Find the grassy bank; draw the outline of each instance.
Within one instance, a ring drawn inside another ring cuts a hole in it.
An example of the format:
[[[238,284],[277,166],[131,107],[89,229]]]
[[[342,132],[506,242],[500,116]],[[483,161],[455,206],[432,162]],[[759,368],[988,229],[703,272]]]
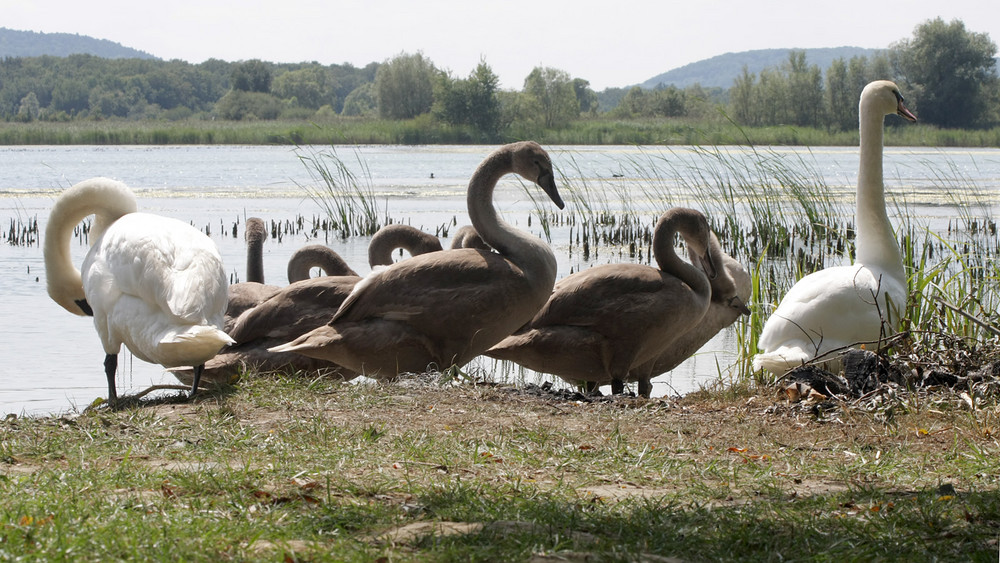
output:
[[[84,560],[487,561],[664,561],[667,556],[689,561],[858,560],[996,560],[1000,527],[998,408],[995,401],[971,409],[956,394],[915,394],[891,402],[892,416],[841,405],[782,402],[769,394],[699,393],[677,401],[624,399],[612,402],[582,403],[494,387],[414,382],[372,387],[316,380],[259,376],[189,404],[149,404],[116,412],[100,411],[58,418],[8,419],[0,424],[0,558],[24,561]]]
[[[77,121],[65,123],[44,122],[0,124],[0,145],[163,145],[196,144],[215,145],[234,144],[249,145],[272,144],[473,144],[490,142],[469,129],[449,126],[421,117],[413,120],[399,121],[341,118],[318,122],[308,121],[250,121],[246,122],[197,120],[170,122],[148,121]],[[638,121],[596,119],[578,121],[563,129],[551,130],[516,124],[505,133],[503,141],[534,139],[544,144],[581,145],[641,144],[689,145],[694,144],[723,145],[727,144],[849,146],[857,144],[857,131],[837,132],[790,127],[738,128],[723,120],[704,122],[665,119]],[[928,126],[888,128],[886,141],[888,145],[995,147],[1000,146],[1000,129],[980,131],[939,130]]]

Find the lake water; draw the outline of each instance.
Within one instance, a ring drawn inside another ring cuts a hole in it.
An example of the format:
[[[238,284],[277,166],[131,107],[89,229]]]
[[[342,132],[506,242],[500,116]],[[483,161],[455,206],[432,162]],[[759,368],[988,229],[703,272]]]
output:
[[[212,233],[234,281],[243,277],[246,262],[241,227],[246,217],[254,216],[281,223],[323,215],[320,206],[307,195],[304,186],[319,187],[298,156],[317,156],[331,147],[305,147],[301,153],[286,147],[201,146],[131,147],[0,147],[0,218],[5,232],[9,225],[36,219],[42,233],[54,198],[64,189],[93,175],[121,179],[138,193],[140,210],[180,218]],[[0,414],[45,414],[80,409],[107,392],[103,372],[103,352],[91,320],[70,315],[47,297],[41,245],[20,246],[0,241],[0,295],[3,299],[0,332]],[[464,196],[469,175],[492,146],[365,146],[336,148],[336,155],[351,169],[368,180],[383,209],[394,221],[412,224],[430,232],[444,226],[468,224]],[[559,183],[585,187],[607,207],[625,206],[653,217],[672,204],[698,202],[697,194],[684,193],[690,186],[663,172],[698,169],[705,154],[693,148],[623,147],[547,147],[561,176]],[[955,203],[973,200],[982,214],[995,214],[1000,193],[1000,149],[886,149],[885,174],[888,189],[910,214],[939,227],[969,211],[957,209]],[[654,395],[686,393],[718,378],[735,354],[734,330],[727,330],[706,345],[699,354],[654,382]],[[771,149],[773,157],[807,161],[810,174],[820,174],[827,189],[844,195],[844,203],[852,206],[857,164],[857,147]],[[323,242],[338,251],[360,273],[367,272],[367,237],[341,239],[321,233],[317,240],[302,232],[265,243],[265,273],[268,283],[285,283],[285,267],[292,252],[306,243]],[[585,260],[570,242],[570,226],[558,225],[551,230],[551,243],[559,261],[560,277],[596,262],[629,261],[615,249],[604,249]],[[508,176],[498,187],[495,203],[508,222],[541,235],[537,218],[529,226],[529,216],[535,208],[520,183]],[[137,391],[152,384],[175,382],[162,368],[133,359],[123,347],[118,380],[120,394]],[[479,359],[473,366],[496,372],[492,360]],[[87,247],[79,243],[74,249],[75,262],[81,263]],[[563,190],[569,213],[581,205]],[[540,208],[556,212],[555,206],[539,198]],[[747,149],[726,148],[738,159]],[[540,376],[530,373],[522,376],[533,382]],[[239,237],[228,234],[239,223]],[[517,377],[510,369],[499,369],[509,377]]]

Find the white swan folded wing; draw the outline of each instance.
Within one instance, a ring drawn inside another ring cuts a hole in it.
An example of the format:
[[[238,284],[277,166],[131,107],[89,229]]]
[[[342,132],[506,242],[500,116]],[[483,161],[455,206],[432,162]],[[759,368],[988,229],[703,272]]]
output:
[[[114,222],[95,244],[83,263],[82,276],[85,295],[95,314],[95,323],[108,354],[116,354],[123,342],[134,355],[145,361],[171,367],[204,363],[232,340],[220,330],[227,303],[227,282],[221,260],[213,243],[195,228],[177,220],[144,213],[131,213]]]
[[[860,264],[829,268],[812,273],[793,286],[783,298],[780,306],[769,319],[758,343],[758,348],[765,351],[754,357],[754,366],[778,373],[829,353],[834,350],[862,343],[875,343],[898,323],[900,312],[905,304],[906,289],[901,279],[881,274]]]

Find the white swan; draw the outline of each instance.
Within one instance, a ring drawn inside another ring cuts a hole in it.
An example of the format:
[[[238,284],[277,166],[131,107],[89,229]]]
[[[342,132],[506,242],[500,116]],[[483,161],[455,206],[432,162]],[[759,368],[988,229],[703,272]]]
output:
[[[709,307],[711,292],[709,277],[717,277],[715,258],[710,252],[710,228],[703,214],[693,209],[672,208],[661,216],[654,231],[653,250],[659,268],[636,264],[607,264],[593,267],[561,279],[547,302],[528,324],[486,352],[489,357],[513,361],[535,371],[556,375],[568,381],[585,385],[611,383],[613,394],[622,394],[629,371],[654,359],[681,335],[699,323]],[[673,250],[676,233],[683,235],[703,270],[680,259]],[[640,394],[649,397],[649,378],[644,376],[640,380]]]
[[[209,238],[193,227],[181,221],[136,211],[135,196],[123,183],[105,178],[95,178],[78,183],[61,194],[53,207],[45,233],[44,249],[48,294],[63,307],[76,315],[92,315],[106,354],[105,365],[109,403],[117,399],[115,376],[118,354],[123,343],[139,359],[169,367],[195,365],[191,395],[198,389],[202,365],[233,340],[220,329],[227,304],[227,280],[218,250]],[[93,242],[79,271],[72,263],[69,251],[73,228],[90,214],[96,215],[91,235]]]
[[[890,81],[876,81],[867,85],[861,95],[859,107],[860,157],[856,202],[856,260],[853,265],[827,268],[803,277],[791,288],[765,323],[758,341],[759,352],[753,359],[754,369],[765,369],[779,375],[807,361],[822,358],[828,369],[839,369],[839,357],[826,355],[837,349],[859,343],[874,342],[896,330],[906,303],[907,282],[899,248],[886,212],[883,179],[883,123],[885,115],[896,114],[910,121],[916,121],[916,117],[907,109],[897,86]]]
[[[535,142],[522,142],[499,147],[480,164],[469,183],[467,202],[470,219],[479,234],[496,252],[473,249],[458,249],[420,255],[397,263],[359,282],[330,323],[270,351],[294,352],[331,361],[356,372],[378,378],[391,378],[403,372],[423,372],[430,367],[445,368],[464,365],[528,321],[547,300],[555,281],[557,265],[551,249],[539,239],[514,228],[498,218],[492,202],[495,186],[501,177],[513,171],[542,187],[560,208],[564,207],[555,185],[551,162],[546,152]]]

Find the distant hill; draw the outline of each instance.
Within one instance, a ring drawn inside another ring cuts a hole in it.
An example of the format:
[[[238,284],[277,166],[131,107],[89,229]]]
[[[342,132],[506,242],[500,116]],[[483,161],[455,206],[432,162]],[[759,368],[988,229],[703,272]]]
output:
[[[158,59],[153,55],[107,40],[66,33],[45,33],[14,30],[0,27],[0,58],[9,57],[29,57],[45,55],[63,57],[73,54],[89,54],[104,58],[129,58]]]
[[[871,57],[882,50],[877,49],[854,47],[838,47],[834,48],[794,49],[772,49],[754,50],[720,55],[692,63],[660,74],[640,84],[644,88],[655,88],[660,85],[672,85],[682,88],[698,83],[705,88],[718,87],[726,89],[732,87],[734,81],[742,72],[744,65],[753,73],[758,73],[765,68],[778,66],[787,61],[791,50],[801,50],[805,52],[807,63],[816,65],[825,72],[833,60],[840,58],[847,60],[855,56]]]

